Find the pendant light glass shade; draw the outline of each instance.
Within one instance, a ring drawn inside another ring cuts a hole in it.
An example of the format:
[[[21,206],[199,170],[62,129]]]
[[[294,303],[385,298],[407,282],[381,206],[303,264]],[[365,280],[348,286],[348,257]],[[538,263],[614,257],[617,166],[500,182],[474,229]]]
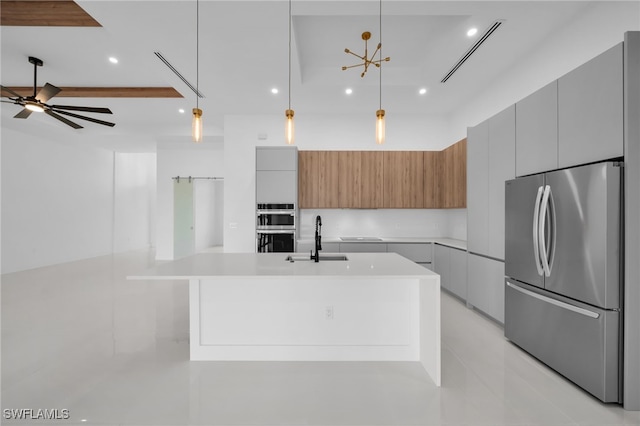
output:
[[[203,127],[202,118],[202,110],[198,108],[193,108],[192,132],[192,141],[198,143],[202,142]]]
[[[294,144],[295,141],[294,136],[295,130],[294,115],[294,111],[291,109],[287,109],[285,112],[286,117],[285,128],[285,139],[287,144],[290,145]]]
[[[385,122],[384,118],[385,114],[385,110],[380,109],[376,111],[376,144],[380,145],[384,144],[385,140]]]

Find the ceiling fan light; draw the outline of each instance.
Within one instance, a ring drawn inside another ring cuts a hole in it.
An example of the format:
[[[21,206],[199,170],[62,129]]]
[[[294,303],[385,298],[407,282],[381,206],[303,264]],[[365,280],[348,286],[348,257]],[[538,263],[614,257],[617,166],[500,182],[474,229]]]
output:
[[[44,107],[36,103],[27,103],[25,106],[25,108],[33,112],[44,112]]]
[[[202,142],[203,132],[202,114],[202,110],[198,108],[193,108],[192,133],[192,141],[198,143]]]

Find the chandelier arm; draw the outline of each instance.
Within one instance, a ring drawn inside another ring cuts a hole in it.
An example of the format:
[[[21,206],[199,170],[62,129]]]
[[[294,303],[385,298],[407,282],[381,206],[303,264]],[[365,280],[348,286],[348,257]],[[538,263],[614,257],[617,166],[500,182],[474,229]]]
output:
[[[357,67],[363,66],[366,64],[362,63],[360,64],[353,65],[349,66],[345,66],[341,68],[344,70]]]
[[[366,61],[367,60],[366,57],[361,56],[356,54],[351,51],[347,51],[349,52],[344,52],[347,53],[352,54],[352,55],[357,57],[362,60]]]

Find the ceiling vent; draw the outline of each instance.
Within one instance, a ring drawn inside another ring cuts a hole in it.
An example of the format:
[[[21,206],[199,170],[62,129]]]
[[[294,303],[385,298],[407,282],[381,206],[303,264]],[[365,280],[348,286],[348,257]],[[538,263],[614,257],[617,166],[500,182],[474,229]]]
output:
[[[440,83],[445,83],[468,59],[486,40],[495,30],[503,24],[504,20],[496,20],[478,39],[474,45],[472,46],[467,51],[442,79]]]
[[[159,51],[155,51],[154,53],[164,64],[184,82],[199,98],[204,98],[204,95],[199,91],[171,64]]]

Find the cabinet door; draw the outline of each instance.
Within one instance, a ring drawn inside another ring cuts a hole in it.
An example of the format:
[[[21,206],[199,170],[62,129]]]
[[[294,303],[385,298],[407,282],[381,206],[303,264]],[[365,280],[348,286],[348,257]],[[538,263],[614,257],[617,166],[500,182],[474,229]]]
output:
[[[384,151],[384,208],[424,208],[423,164],[423,152],[419,151]]]
[[[493,116],[489,121],[489,147],[488,170],[488,233],[489,243],[487,252],[478,252],[499,259],[504,259],[505,221],[505,181],[515,178],[515,106],[514,105]]]
[[[438,151],[423,151],[423,174],[424,197],[424,208],[443,208],[441,200],[444,198],[445,188],[443,188],[444,180],[439,176],[444,173],[444,169],[441,166],[442,161],[441,160],[442,152]]]
[[[296,147],[256,147],[256,170],[297,170],[297,165],[298,153]]]
[[[502,262],[480,256],[469,254],[467,258],[467,280],[468,284],[467,289],[467,302],[483,312],[501,323],[504,323],[504,263]]]
[[[467,252],[453,248],[449,248],[450,254],[450,281],[449,290],[456,295],[464,300],[467,300]]]
[[[298,200],[300,208],[319,208],[318,197],[318,193],[319,189],[317,181],[318,171],[318,151],[300,151],[298,155]]]
[[[432,260],[432,254],[431,243],[387,243],[387,252],[396,253],[401,255],[417,263],[430,263]]]
[[[340,252],[345,253],[364,253],[383,252],[387,251],[387,243],[340,243]]]
[[[338,172],[339,176],[338,203],[340,208],[361,208],[361,191],[362,187],[361,183],[362,169],[362,151],[340,151],[338,154]]]
[[[487,253],[489,248],[489,232],[488,228],[489,218],[488,202],[489,196],[489,172],[488,168],[489,160],[489,125],[486,121],[468,129],[467,136],[467,243],[469,252],[482,253]]]
[[[337,151],[319,151],[318,154],[318,202],[318,208],[339,208],[339,157]]]
[[[294,171],[266,171],[258,170],[256,173],[256,203],[296,203],[296,189],[297,173]]]
[[[558,149],[559,164],[560,168],[623,156],[623,45],[620,43],[607,51],[562,77],[558,81],[558,130],[559,134]]]
[[[516,104],[516,175],[520,176],[558,169],[558,85],[556,80],[525,98]]]
[[[445,203],[445,208],[466,208],[466,177],[467,167],[466,162],[467,158],[466,154],[467,148],[467,141],[466,138],[448,148],[449,154],[447,158],[447,167],[452,168],[452,177],[450,185],[450,189],[451,197],[449,201]]]
[[[433,263],[434,271],[435,272],[440,275],[440,279],[441,287],[451,291],[450,266],[450,250],[448,247],[437,244],[434,244],[434,259]]]
[[[360,208],[383,208],[383,203],[384,177],[383,172],[384,163],[382,151],[361,151],[361,179]]]

